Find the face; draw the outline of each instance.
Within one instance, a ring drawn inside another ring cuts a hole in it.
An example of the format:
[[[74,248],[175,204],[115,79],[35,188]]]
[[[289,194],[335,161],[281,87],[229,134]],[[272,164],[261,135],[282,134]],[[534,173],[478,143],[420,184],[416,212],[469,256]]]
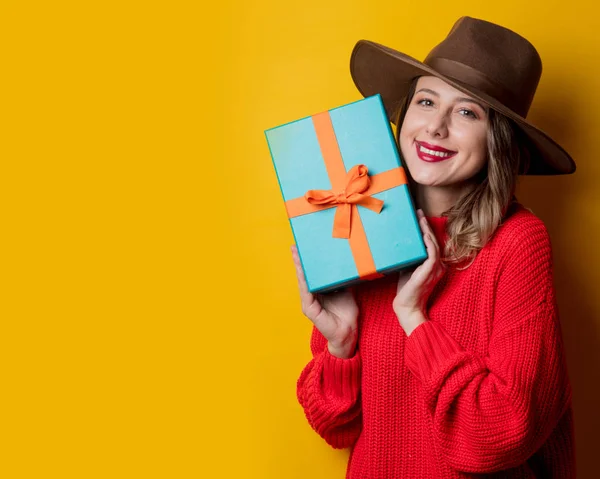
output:
[[[459,186],[468,182],[485,166],[487,159],[487,141],[488,119],[487,110],[485,106],[436,77],[428,76],[419,78],[414,95],[408,108],[400,133],[400,146],[403,157],[413,179],[419,184],[427,186]]]

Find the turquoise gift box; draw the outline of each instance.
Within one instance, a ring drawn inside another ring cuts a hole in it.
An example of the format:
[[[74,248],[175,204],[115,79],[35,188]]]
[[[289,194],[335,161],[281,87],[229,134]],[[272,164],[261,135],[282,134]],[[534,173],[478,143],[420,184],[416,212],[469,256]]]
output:
[[[373,96],[267,130],[265,134],[306,280],[309,291],[322,293],[337,290],[421,263],[428,257],[403,167],[381,97],[378,93]]]

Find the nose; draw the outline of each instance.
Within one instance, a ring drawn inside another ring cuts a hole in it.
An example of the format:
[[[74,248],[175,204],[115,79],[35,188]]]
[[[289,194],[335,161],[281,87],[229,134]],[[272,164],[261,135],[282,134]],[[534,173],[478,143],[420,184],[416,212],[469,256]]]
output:
[[[446,113],[442,111],[438,111],[433,113],[428,124],[427,123],[426,131],[431,137],[442,138],[446,137],[448,133],[448,127],[447,123],[448,119]]]

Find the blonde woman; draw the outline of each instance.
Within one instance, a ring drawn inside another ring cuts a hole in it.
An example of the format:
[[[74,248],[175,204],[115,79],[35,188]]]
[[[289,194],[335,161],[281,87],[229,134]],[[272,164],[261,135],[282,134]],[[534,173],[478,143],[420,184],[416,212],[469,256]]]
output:
[[[407,170],[429,258],[413,271],[369,282],[344,291],[314,296],[307,289],[295,246],[291,249],[296,266],[303,313],[315,324],[310,344],[313,356],[298,378],[297,395],[310,425],[334,448],[351,448],[347,479],[453,478],[482,477],[509,478],[575,478],[571,390],[554,292],[550,238],[542,221],[515,200],[515,187],[518,174],[568,174],[576,170],[573,160],[553,139],[525,120],[541,75],[541,61],[535,48],[523,37],[501,26],[465,16],[458,20],[447,37],[421,62],[391,48],[368,41],[358,41],[351,58],[351,75],[363,96],[380,93],[391,121],[396,124],[396,139]]]

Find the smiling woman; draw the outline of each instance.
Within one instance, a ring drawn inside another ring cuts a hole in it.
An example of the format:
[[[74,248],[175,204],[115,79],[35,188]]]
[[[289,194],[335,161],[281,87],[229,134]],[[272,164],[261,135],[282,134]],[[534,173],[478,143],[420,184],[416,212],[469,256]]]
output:
[[[409,477],[444,479],[469,478],[478,473],[506,479],[575,478],[572,400],[553,283],[552,253],[549,235],[542,221],[519,203],[514,196],[518,174],[561,174],[574,172],[574,162],[564,149],[525,119],[541,74],[541,61],[532,43],[510,30],[486,21],[463,17],[456,23],[445,40],[430,53],[424,63],[382,45],[360,40],[351,57],[351,74],[362,95],[381,94],[390,120],[397,124],[396,139],[405,164],[429,258],[414,271],[365,283],[350,290],[320,295],[309,293],[295,250],[294,255],[303,313],[314,323],[311,340],[312,359],[304,368],[297,382],[297,397],[312,428],[335,448],[352,448],[346,478],[397,479]]]
[[[519,169],[526,172],[531,145],[511,120],[460,91],[439,78],[432,76],[423,76],[413,79],[403,102],[395,115],[395,123],[403,126],[396,133],[396,139],[408,168],[411,190],[418,203],[431,216],[445,215],[448,219],[446,227],[449,233],[442,261],[449,263],[459,263],[471,259],[487,242],[502,220],[509,203],[514,197]]]

